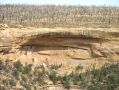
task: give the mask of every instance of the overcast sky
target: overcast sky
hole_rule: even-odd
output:
[[[48,4],[63,5],[95,5],[99,6],[99,5],[114,6],[119,6],[119,0],[0,0],[0,3],[3,4],[38,4],[42,5],[46,4],[44,5]]]

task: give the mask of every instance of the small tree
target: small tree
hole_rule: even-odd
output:
[[[49,74],[49,78],[53,83],[55,86],[57,84],[57,80],[58,82],[61,78],[56,71],[51,71]]]
[[[22,72],[23,70],[23,66],[19,60],[13,64],[15,65],[14,66],[16,70]]]

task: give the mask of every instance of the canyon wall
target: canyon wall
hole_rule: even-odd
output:
[[[13,28],[5,27],[0,29],[0,58],[4,60],[11,60],[15,61],[20,59],[22,63],[33,63],[37,65],[44,63],[55,64],[62,64],[65,66],[67,66],[66,69],[72,68],[72,66],[75,66],[80,64],[84,66],[88,66],[93,64],[99,66],[103,65],[106,62],[115,62],[119,60],[119,29],[117,28],[97,28],[99,29],[93,28],[45,28]]]

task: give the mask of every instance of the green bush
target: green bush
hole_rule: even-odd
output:
[[[28,90],[32,90],[32,86],[28,84],[24,84],[25,89]]]
[[[115,64],[108,65],[110,64],[107,65],[106,63],[101,69],[97,69],[95,68],[91,69],[91,73],[90,73],[92,77],[90,80],[91,84],[91,85],[88,86],[88,90],[115,90],[119,85],[119,69],[116,69],[119,67],[119,63]]]
[[[61,75],[60,77],[56,71],[51,71],[48,76],[49,76],[49,78],[53,83],[55,86],[57,83],[61,78]]]
[[[48,83],[44,81],[47,79],[48,79],[52,81],[54,85],[56,85],[60,83],[63,84],[64,87],[68,89],[70,89],[71,85],[77,85],[84,88],[87,88],[87,90],[118,90],[119,86],[119,63],[113,64],[106,64],[99,69],[95,68],[94,66],[90,69],[85,72],[82,72],[83,67],[79,65],[74,69],[71,73],[63,75],[62,76],[59,74],[57,69],[61,67],[62,66],[52,65],[48,65],[49,69],[47,70],[43,67],[38,67],[36,71],[31,63],[23,66],[20,61],[18,61],[14,63],[11,64],[11,62],[0,61],[0,68],[2,68],[3,69],[0,69],[1,74],[0,75],[0,84],[1,84],[0,88],[7,88],[7,89],[4,90],[9,90],[8,88],[12,88],[12,86],[16,86],[17,83],[21,83],[19,84],[24,87],[27,90],[32,90],[34,86],[35,87],[42,86],[47,84]],[[4,66],[4,70],[2,67],[2,66]],[[9,68],[10,66],[12,68]],[[9,72],[9,73],[7,72],[8,70]],[[9,67],[7,67],[8,65]]]
[[[12,86],[16,86],[16,81],[12,79],[10,81],[9,79],[9,84]]]
[[[51,70],[55,69],[56,70],[60,68],[61,68],[62,64],[58,65],[53,64],[49,65],[49,67]]]
[[[45,73],[43,72],[38,72],[37,76],[37,80],[41,86],[42,85],[45,84],[44,77],[45,79]]]
[[[62,79],[62,83],[65,88],[70,89],[71,85],[72,82],[71,77],[70,75],[65,74]]]
[[[18,71],[22,72],[23,70],[23,66],[19,60],[18,61],[14,63],[14,68],[18,70],[16,71]]]
[[[20,78],[20,72],[16,70],[14,70],[12,74],[15,78],[15,79],[19,80]]]
[[[27,64],[29,65],[25,65],[24,70],[25,75],[26,74],[30,74],[32,71],[32,66],[34,65],[31,64]]]

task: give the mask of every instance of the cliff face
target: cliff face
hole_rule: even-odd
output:
[[[97,29],[93,28],[69,28],[71,29],[65,28],[56,28],[52,29],[44,28],[11,28],[5,27],[7,28],[1,29],[0,34],[0,58],[6,60],[4,59],[15,60],[20,60],[24,63],[28,63],[41,64],[47,61],[48,63],[53,64],[62,64],[70,66],[70,65],[73,66],[80,64],[84,65],[82,66],[87,66],[93,64],[100,66],[101,65],[106,62],[114,61],[118,61],[119,59],[119,30],[116,28],[101,28]]]

